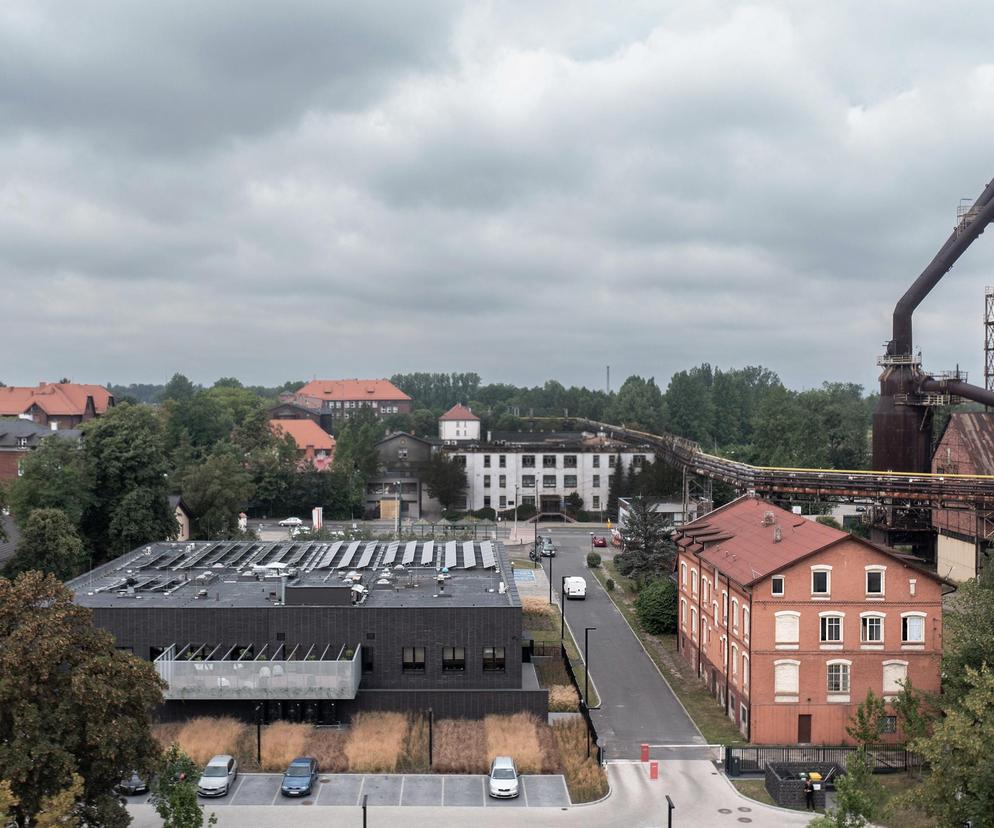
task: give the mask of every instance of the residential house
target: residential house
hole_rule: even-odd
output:
[[[334,461],[335,440],[316,423],[309,419],[290,419],[288,420],[270,420],[270,427],[276,435],[289,435],[294,441],[300,453],[302,465],[311,466],[320,471],[330,469]]]
[[[319,412],[321,425],[328,432],[333,434],[343,421],[349,419],[358,409],[369,408],[380,418],[401,413],[411,413],[411,398],[386,379],[367,380],[359,379],[339,380],[313,380],[295,392],[280,395],[280,403],[293,403],[306,410]]]
[[[42,382],[36,387],[0,387],[0,417],[15,417],[35,422],[53,430],[74,428],[83,422],[106,413],[114,404],[114,398],[107,389],[100,386],[71,383],[50,383]]]
[[[447,444],[470,441],[479,441],[481,436],[481,419],[473,413],[471,409],[460,404],[456,404],[442,415],[439,420],[439,436],[442,441]]]
[[[176,542],[188,541],[191,537],[192,513],[180,496],[174,495],[168,498],[170,507],[173,511],[177,526]]]
[[[52,436],[60,439],[79,440],[81,432],[75,429],[62,429],[54,431],[48,426],[24,419],[0,419],[0,480],[13,479],[20,475],[21,462],[27,454],[36,449],[46,437]]]
[[[895,551],[797,515],[747,495],[679,528],[675,536],[678,552],[674,569],[678,585],[678,648],[747,739],[758,744],[838,744],[852,742],[845,728],[869,690],[890,701],[908,678],[916,688],[932,694],[940,690],[943,590],[953,585]],[[883,741],[902,740],[892,709],[884,721]]]
[[[394,432],[375,444],[380,459],[381,473],[366,481],[364,500],[366,514],[387,519],[395,519],[399,508],[401,519],[419,520],[422,516],[423,506],[423,489],[421,481],[421,471],[430,460],[435,448],[432,442],[405,432]]]

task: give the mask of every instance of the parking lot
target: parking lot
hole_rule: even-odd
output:
[[[563,775],[521,776],[521,794],[517,799],[503,800],[491,799],[486,792],[486,775],[400,775],[322,774],[312,795],[300,798],[280,796],[281,774],[240,774],[227,797],[199,799],[207,809],[234,805],[335,806],[360,806],[365,795],[368,806],[448,806],[471,807],[563,807],[571,805]],[[147,796],[129,798],[129,804],[145,804]]]

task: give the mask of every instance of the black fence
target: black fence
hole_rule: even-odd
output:
[[[585,701],[583,689],[578,680],[565,645],[560,644],[561,656],[570,679],[580,699],[579,710],[585,721],[587,726],[591,752],[596,751],[597,760],[600,765],[604,765],[604,747],[599,744],[596,729]]]
[[[739,747],[725,746],[725,769],[729,776],[737,776],[741,774],[765,774],[767,765],[771,763],[832,763],[844,768],[851,753],[857,750],[855,745],[837,746],[745,746]],[[891,773],[912,771],[921,767],[921,758],[901,745],[868,746],[867,754],[873,764],[873,773]]]

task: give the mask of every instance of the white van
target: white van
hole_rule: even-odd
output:
[[[564,590],[564,594],[567,599],[576,599],[581,600],[585,599],[586,589],[586,583],[584,578],[577,576],[565,577],[563,586]]]

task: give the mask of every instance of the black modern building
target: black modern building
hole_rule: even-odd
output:
[[[156,543],[136,550],[70,582],[78,603],[92,610],[95,623],[113,633],[119,647],[151,661],[168,684],[163,719],[222,713],[320,721],[347,721],[360,709],[433,710],[436,716],[477,718],[487,714],[527,711],[546,716],[548,694],[522,678],[522,610],[504,549],[494,542],[403,542],[359,541],[262,543],[222,542]]]

